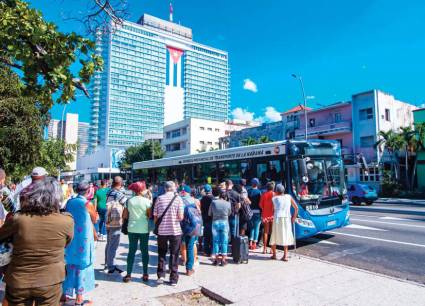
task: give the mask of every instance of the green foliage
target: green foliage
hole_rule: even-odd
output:
[[[257,139],[250,136],[250,137],[247,138],[242,140],[241,143],[244,146],[257,145],[255,144],[267,143],[274,142],[267,136],[262,136]]]
[[[73,153],[77,150],[77,145],[66,145],[60,140],[43,140],[43,126],[47,121],[48,117],[41,113],[34,98],[23,96],[21,90],[19,78],[7,67],[0,63],[0,167],[4,168],[9,177],[15,180],[19,180],[24,176],[29,174],[32,168],[36,166],[44,166],[51,175],[57,175],[59,169],[66,169],[66,162],[70,162],[73,158]]]
[[[40,157],[38,161],[37,160],[37,165],[44,167],[50,175],[54,176],[58,176],[61,170],[69,170],[66,163],[74,161],[74,155],[77,150],[77,144],[67,144],[62,140],[50,139],[43,141],[40,150]]]
[[[88,84],[95,71],[101,69],[103,62],[101,58],[93,53],[95,46],[93,42],[74,33],[65,34],[58,31],[56,25],[45,21],[39,11],[29,8],[28,4],[21,0],[0,0],[0,62],[19,70],[22,74],[23,95],[36,97],[40,105],[41,114],[46,114],[53,104],[52,94],[60,90],[60,94],[56,101],[58,103],[66,103],[71,100],[75,100],[75,89],[82,89],[87,96],[88,94],[84,84]],[[72,73],[70,66],[78,60],[81,66],[77,76]]]
[[[34,98],[21,96],[19,77],[8,68],[0,64],[0,167],[4,168],[8,174],[14,177],[21,177],[29,172],[36,162],[39,157],[39,151],[42,141],[42,127],[43,123],[46,119],[41,114],[39,110],[36,106],[36,102]]]
[[[154,159],[159,159],[164,157],[165,153],[158,141],[150,141],[150,140],[136,146],[132,146],[126,149],[124,156],[120,163],[120,169],[130,169],[133,163],[143,161]],[[153,154],[151,153],[153,149]]]

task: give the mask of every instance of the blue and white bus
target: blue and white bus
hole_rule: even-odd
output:
[[[186,184],[198,186],[206,183],[217,184],[228,178],[236,182],[244,177],[248,182],[255,177],[259,178],[264,186],[268,181],[282,182],[296,201],[299,207],[299,215],[296,222],[296,238],[305,238],[329,230],[349,225],[349,205],[346,194],[343,163],[341,156],[341,150],[338,142],[325,140],[309,140],[307,141],[282,141],[201,153],[133,163],[133,174],[135,178],[143,178],[153,185],[168,180],[177,180]]]

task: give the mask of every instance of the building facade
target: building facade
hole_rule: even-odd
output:
[[[162,142],[162,145],[166,153],[166,157],[178,156],[182,155],[199,153],[212,150],[216,150],[220,148],[220,139],[233,132],[239,130],[252,126],[253,123],[249,122],[233,121],[218,121],[193,118],[189,118],[173,124],[164,127],[164,134]]]
[[[192,38],[192,29],[145,14],[137,23],[125,21],[113,32],[106,35],[98,32],[96,51],[105,60],[104,71],[96,73],[92,88],[93,93],[90,137],[91,151],[95,150],[97,146],[105,147],[122,148],[142,143],[145,139],[156,138],[163,133],[164,126],[189,118],[196,118],[220,121],[227,120],[230,105],[229,82],[230,78],[227,52],[216,49],[194,42]]]
[[[419,151],[415,154],[417,154],[417,165],[416,172],[417,182],[417,186],[419,190],[425,191],[425,151]],[[425,108],[423,108],[413,111],[415,128],[419,124],[424,124],[425,122]],[[425,139],[422,139],[422,142],[425,143]]]

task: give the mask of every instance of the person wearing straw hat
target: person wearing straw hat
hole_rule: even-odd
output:
[[[272,248],[272,259],[276,259],[276,245],[284,246],[284,255],[281,260],[284,261],[288,261],[288,245],[294,245],[295,241],[292,231],[292,225],[295,221],[298,214],[298,208],[292,196],[288,194],[284,194],[285,190],[284,186],[281,184],[276,185],[276,195],[272,198],[274,210],[274,219],[270,241]],[[291,207],[295,208],[294,209],[294,213],[291,217]]]

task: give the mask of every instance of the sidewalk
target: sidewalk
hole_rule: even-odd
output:
[[[410,205],[421,206],[425,207],[425,200],[417,199],[397,198],[378,198],[375,202],[375,203],[386,204],[405,205]]]
[[[97,260],[96,269],[97,289],[88,296],[98,305],[130,306],[137,305],[162,305],[157,298],[166,295],[202,287],[238,305],[392,305],[415,305],[420,301],[425,301],[425,287],[410,283],[367,272],[304,257],[299,258],[292,253],[289,263],[268,260],[269,255],[255,253],[251,255],[249,263],[238,265],[231,263],[225,267],[213,267],[207,258],[200,256],[201,263],[193,277],[185,277],[184,272],[184,267],[180,267],[181,276],[177,287],[172,287],[167,284],[156,286],[156,256],[154,240],[151,240],[151,254],[149,271],[151,279],[148,284],[141,283],[140,253],[136,254],[136,264],[132,282],[127,284],[122,282],[122,276],[116,274],[111,276],[104,272],[101,264],[103,260],[104,243],[99,243],[96,250]],[[117,263],[124,271],[128,244],[127,237],[123,235],[117,258]]]

